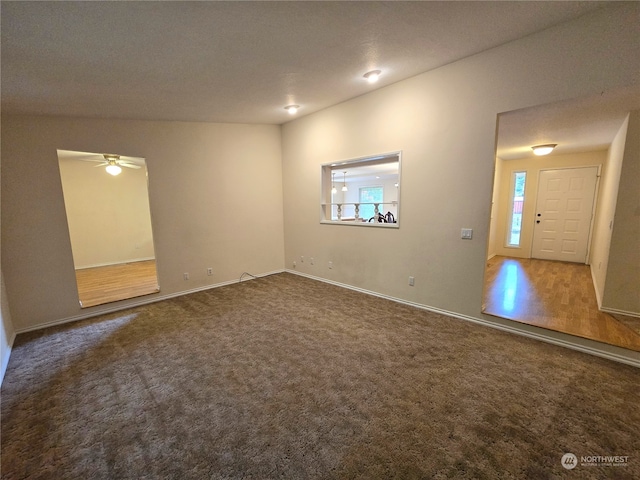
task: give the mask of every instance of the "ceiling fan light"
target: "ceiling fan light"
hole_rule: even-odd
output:
[[[293,104],[284,107],[290,115],[292,115],[296,114],[299,108],[300,108],[299,105],[293,105]]]
[[[107,166],[106,167],[106,171],[111,175],[116,176],[120,174],[122,170],[120,166],[111,164]]]
[[[552,152],[557,145],[558,144],[543,144],[545,145],[540,145],[532,146],[533,153],[538,156],[542,156],[547,155]]]

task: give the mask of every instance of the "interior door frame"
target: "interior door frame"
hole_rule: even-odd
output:
[[[591,246],[592,246],[594,222],[596,216],[599,197],[599,190],[602,166],[600,163],[595,165],[589,165],[554,168],[547,168],[539,170],[535,195],[535,207],[534,211],[538,212],[538,194],[542,172],[547,171],[572,170],[586,168],[596,168],[596,181],[594,189],[594,197],[591,212],[591,217],[587,242],[587,249],[584,265],[590,265]],[[529,258],[535,258],[533,254],[535,230],[535,224],[529,252]],[[535,222],[537,217],[534,215],[532,221]]]

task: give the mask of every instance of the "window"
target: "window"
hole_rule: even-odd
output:
[[[400,188],[400,152],[391,153],[322,165],[322,184],[321,223],[333,223],[347,225],[386,227],[398,227]]]
[[[513,172],[512,183],[513,185],[509,213],[509,217],[507,237],[507,245],[511,247],[520,247],[520,241],[523,210],[526,176],[526,172]]]

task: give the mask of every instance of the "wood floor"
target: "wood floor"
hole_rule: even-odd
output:
[[[76,276],[80,303],[83,308],[159,292],[155,260],[145,261],[76,270]]]
[[[483,312],[489,314],[622,347],[640,352],[640,335],[626,325],[607,313],[601,312],[598,308],[589,265],[533,259],[521,259],[497,256],[488,261],[485,282]]]

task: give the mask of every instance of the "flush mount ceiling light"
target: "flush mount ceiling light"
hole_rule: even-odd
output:
[[[294,104],[286,106],[283,108],[291,115],[292,115],[296,114],[299,108],[300,108],[299,105],[292,105]]]
[[[533,146],[531,147],[535,155],[540,156],[547,155],[552,152],[557,145],[558,144],[543,144],[545,145],[541,145]]]
[[[370,83],[374,83],[378,81],[381,71],[379,70],[374,70],[364,74],[364,78]]]

